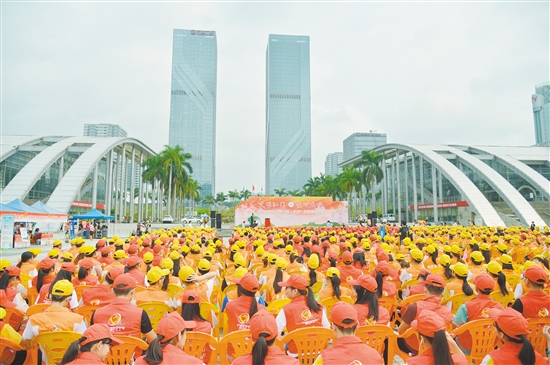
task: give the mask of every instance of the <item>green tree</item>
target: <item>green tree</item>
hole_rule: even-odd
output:
[[[244,190],[240,192],[242,193],[239,194],[239,198],[243,200],[247,200],[251,195],[252,193],[247,189]]]
[[[228,197],[231,199],[233,207],[235,207],[235,201],[239,199],[240,199],[240,195],[236,190],[234,191],[229,191],[228,193]]]
[[[202,204],[204,205],[208,205],[210,209],[211,210],[212,210],[212,206],[216,204],[217,202],[213,195],[208,195],[203,199]]]
[[[222,192],[221,192],[216,195],[215,201],[219,207],[219,205],[220,205],[227,200],[227,196]]]
[[[286,190],[287,189],[284,188],[280,189],[274,189],[275,194],[278,196],[285,196],[287,195]]]
[[[143,181],[151,184],[152,188],[152,220],[155,220],[157,218],[156,205],[155,203],[157,196],[154,192],[161,187],[162,183],[166,178],[166,171],[163,166],[161,159],[159,155],[154,155],[144,161],[143,166],[143,171],[142,175]],[[159,215],[162,212],[158,212]]]
[[[168,173],[166,176],[167,178],[166,185],[168,185],[167,206],[167,212],[170,212],[172,207],[174,212],[173,215],[175,215],[176,197],[176,192],[184,192],[184,186],[190,181],[190,176],[193,171],[191,164],[187,161],[193,157],[190,153],[185,152],[181,146],[176,146],[172,147],[165,144],[165,149],[160,154],[161,161],[163,166]]]
[[[361,169],[361,179],[366,185],[370,185],[371,197],[371,204],[372,212],[376,211],[376,197],[375,184],[381,182],[383,175],[383,170],[381,167],[381,165],[385,159],[384,154],[380,154],[373,150],[367,151],[362,151],[360,160],[356,161],[354,167]]]

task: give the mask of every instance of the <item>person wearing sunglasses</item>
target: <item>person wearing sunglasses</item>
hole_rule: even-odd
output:
[[[113,336],[107,325],[103,324],[94,324],[87,329],[83,334],[81,338],[73,342],[68,348],[60,364],[61,365],[104,365],[103,361],[109,353],[112,347],[122,344],[122,341]]]

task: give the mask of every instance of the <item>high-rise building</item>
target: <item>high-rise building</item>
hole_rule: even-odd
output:
[[[192,177],[199,182],[201,197],[215,194],[215,151],[216,127],[217,63],[217,40],[215,31],[187,30],[175,29],[173,33],[173,45],[169,140],[169,146],[182,146],[184,151],[192,155],[190,162],[193,169]]]
[[[123,128],[116,124],[84,124],[84,136],[99,137],[127,137],[127,132]]]
[[[343,153],[341,152],[336,152],[332,153],[329,153],[326,158],[325,163],[325,175],[328,176],[333,176],[333,177],[341,173],[342,169],[338,167],[338,163],[339,164],[344,161],[343,160]]]
[[[343,142],[343,161],[346,161],[360,155],[362,151],[367,150],[371,150],[379,146],[387,143],[387,137],[385,133],[376,133],[370,132],[368,133],[354,133],[347,138]]]
[[[536,86],[536,93],[532,97],[532,101],[534,120],[536,143],[541,144],[550,141],[550,81]]]
[[[309,48],[310,40],[308,36],[275,35],[271,34],[268,39],[266,59],[266,194],[273,194],[276,189],[296,190],[302,188],[312,174],[311,161],[311,122],[310,99],[310,52]]]

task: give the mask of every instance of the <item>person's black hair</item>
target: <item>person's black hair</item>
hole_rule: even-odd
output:
[[[437,262],[438,255],[438,251],[437,249],[431,254],[430,255],[430,256],[432,260],[432,261],[435,265]]]
[[[311,269],[310,267],[309,272],[309,277],[310,281],[309,285],[311,286],[315,284],[317,281],[317,275],[315,269]]]
[[[431,344],[433,351],[433,355],[434,359],[433,363],[439,365],[454,365],[454,363],[447,339],[446,337],[445,330],[435,331],[434,337],[430,337],[420,334]]]
[[[144,359],[149,365],[159,365],[163,360],[163,347],[170,343],[174,338],[169,339],[165,339],[163,335],[157,333],[157,337],[150,343]],[[185,333],[185,329],[179,333],[181,334]]]
[[[495,321],[495,326],[499,332],[503,333],[509,341],[515,343],[523,345],[519,353],[518,354],[518,358],[522,365],[531,365],[535,364],[536,358],[535,351],[532,345],[525,335],[519,335],[520,339],[513,338],[509,336],[503,331],[499,327]]]
[[[0,278],[0,288],[1,290],[5,290],[8,287],[10,279],[13,277],[11,275],[10,277],[8,270],[5,270]]]
[[[362,268],[367,266],[367,264],[365,258],[364,252],[357,252],[353,254],[353,264],[355,264],[358,262],[360,263],[361,267]]]
[[[513,270],[513,265],[511,264],[501,263],[502,267],[502,269]]]
[[[333,288],[333,296],[335,296],[340,302],[341,298],[341,293],[340,282],[341,284],[340,278],[336,275],[331,276],[329,279]]]
[[[116,297],[117,296],[123,296],[127,295],[130,291],[136,289],[134,288],[128,288],[122,289],[114,287],[112,289]]]
[[[85,268],[81,266],[79,269],[78,274],[78,276],[77,276],[79,280],[84,280],[88,275],[88,270]]]
[[[474,265],[478,266],[482,264],[483,262],[484,261],[479,261],[479,262],[474,260],[474,258],[470,256],[470,260]]]
[[[211,271],[209,270],[198,269],[197,272],[198,270],[198,274],[199,272],[201,276],[204,275],[205,275]]]
[[[377,283],[377,288],[376,293],[379,299],[380,298],[381,298],[383,294],[383,274],[379,271],[377,271],[376,274],[375,278]]]
[[[356,331],[358,324],[357,324],[352,327],[348,327],[350,328],[340,326],[336,324],[334,324],[344,335],[349,336],[353,335]],[[342,320],[342,323],[346,324],[350,324],[354,322],[355,320],[348,318],[346,318]]]
[[[42,288],[44,280],[44,277],[50,274],[55,267],[55,265],[51,265],[53,266],[46,270],[45,270],[41,268],[38,270],[36,288],[39,293],[41,288]]]
[[[231,250],[230,253],[229,260],[233,262],[234,262],[234,257],[235,253],[238,253]],[[264,265],[265,267],[265,262]]]
[[[376,322],[379,318],[379,310],[378,297],[376,293],[368,291],[364,287],[356,285],[354,288],[357,294],[357,298],[355,304],[367,304],[369,308],[369,311],[366,318],[373,318]]]
[[[67,296],[55,295],[51,295],[50,298],[52,302],[61,302],[66,299],[71,297],[72,295],[72,294]]]
[[[441,296],[443,293],[445,288],[434,286],[429,284],[425,284],[425,287],[431,295]]]
[[[106,276],[105,274],[104,283],[105,281],[108,285],[112,285],[114,282],[114,280],[110,278],[108,274]]]
[[[166,292],[169,284],[169,275],[165,276],[164,277],[163,283],[162,285],[161,290]]]
[[[139,262],[138,264],[131,266],[125,266],[124,271],[126,273],[127,273],[131,270],[135,268],[138,268]]]
[[[491,259],[490,255],[490,251],[488,250],[481,250],[481,252],[485,260],[485,263],[488,264],[490,263]]]
[[[257,302],[255,297],[256,293],[254,292],[249,291],[245,289],[239,284],[237,284],[238,294],[240,295],[244,295],[251,298],[251,304],[249,310],[249,318],[250,318],[258,311],[258,307]]]
[[[103,341],[108,340],[107,338],[98,340],[92,341],[88,343],[83,346],[80,346],[80,343],[86,340],[86,337],[81,337],[80,339],[73,342],[70,345],[67,349],[59,365],[64,365],[72,362],[77,359],[79,354],[85,352],[90,352],[92,347],[96,344]]]
[[[489,273],[492,277],[497,278],[497,282],[499,286],[501,292],[503,296],[507,296],[508,294],[507,284],[506,277],[501,270],[498,274],[494,274],[490,272]]]
[[[20,268],[22,267],[22,264],[32,259],[33,259],[34,255],[30,252],[28,251],[21,253],[21,258],[19,262],[16,266]]]
[[[264,257],[263,259],[262,257],[263,267],[265,268],[269,266],[269,259],[268,257]]]
[[[335,267],[337,266],[337,262],[335,258],[331,257],[332,258],[329,258],[330,267]]]
[[[295,261],[297,257],[294,252],[292,252],[289,257],[289,261],[290,263],[294,263],[294,261]]]
[[[320,311],[322,308],[320,304],[315,300],[315,297],[313,291],[309,285],[306,290],[301,290],[297,289],[301,296],[302,295],[307,295],[307,298],[306,303],[308,307],[311,311],[316,312]]]
[[[478,288],[479,294],[488,295],[490,295],[492,291],[491,289],[482,290]]]
[[[273,283],[273,287],[275,294],[279,294],[281,292],[282,288],[278,283],[283,281],[283,270],[282,272],[281,268],[277,268],[276,271],[275,277]]]
[[[62,270],[60,270],[57,275],[56,277],[50,285],[49,290],[49,297],[51,297],[53,288],[57,281],[62,280],[66,280],[70,282],[72,279],[72,273],[68,271]]]
[[[175,260],[172,260],[174,265],[173,268],[172,272],[172,276],[179,277],[178,274],[181,268],[181,262],[179,258]]]
[[[418,274],[417,279],[423,279],[425,281],[430,273],[428,272],[423,273],[425,274],[420,273]]]
[[[450,268],[450,265],[445,265],[447,266],[442,265],[444,269],[444,274],[446,278],[447,279],[451,279],[453,276],[453,272]]]
[[[452,253],[452,256],[456,258],[458,263],[459,262],[466,264],[462,258],[460,253]]]
[[[534,259],[539,260],[548,271],[550,269],[548,260],[547,258],[543,258],[538,257]]]
[[[304,248],[303,251],[303,255],[301,256],[305,256],[309,258],[310,257],[312,253],[310,249],[308,248]]]
[[[472,296],[474,293],[473,289],[472,289],[467,280],[467,276],[461,276],[455,273],[455,277],[459,280],[462,280],[462,289],[465,295],[470,296]]]
[[[265,365],[265,359],[268,353],[268,346],[272,346],[274,344],[276,337],[270,340],[266,340],[266,336],[267,337],[271,336],[267,333],[262,332],[256,340],[253,346],[251,354],[252,356],[252,364],[257,365]]]
[[[200,304],[198,303],[182,303],[181,310],[181,314],[182,318],[186,321],[208,321],[204,318],[203,318],[200,312]]]
[[[296,260],[298,263],[303,264],[304,262],[303,258],[302,256],[298,256]]]

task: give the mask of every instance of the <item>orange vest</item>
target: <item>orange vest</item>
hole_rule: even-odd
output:
[[[440,304],[441,300],[440,296],[431,295],[416,303],[417,305],[417,311],[415,319],[417,319],[420,313],[424,310],[430,310],[440,315],[446,324],[452,323],[453,315],[450,310],[446,307]]]
[[[519,298],[523,306],[523,313],[522,313],[525,318],[533,318],[550,317],[550,296],[541,290],[532,290]]]
[[[356,280],[361,274],[362,276],[362,271],[359,269],[353,266],[343,266],[338,268],[340,272],[340,277],[342,281],[342,282],[350,280]]]
[[[142,286],[146,284],[144,284],[145,278],[145,274],[140,271],[139,269],[135,268],[127,272],[132,276],[133,276],[137,283],[137,284]]]
[[[74,331],[74,325],[80,323],[84,320],[84,316],[71,312],[68,308],[56,307],[49,307],[42,313],[38,313],[31,316],[29,318],[30,325],[34,326],[38,326],[38,333],[44,333],[54,331],[60,331],[65,330],[70,331]]]
[[[312,312],[307,305],[307,296],[301,295],[292,299],[291,302],[285,305],[283,309],[286,320],[286,327],[289,333],[290,332],[296,329],[307,327],[322,327],[322,319],[323,313],[322,308],[317,312]],[[288,344],[288,352],[296,353],[297,349],[293,341]]]
[[[493,361],[494,365],[522,365],[518,358],[518,355],[523,345],[507,341],[497,350],[489,351],[489,355]],[[535,365],[542,365],[547,364],[542,356],[535,350]]]
[[[496,308],[502,310],[503,308],[501,304],[495,301],[488,295],[479,294],[473,297],[473,299],[465,303],[468,315],[468,321],[479,319],[485,319],[489,318],[488,313],[489,309]],[[472,346],[472,339],[469,330],[457,336],[459,344],[468,350],[470,350]]]
[[[121,298],[116,298],[108,305],[97,309],[93,316],[93,323],[106,323],[113,334],[118,335],[133,336],[141,339],[141,321],[143,309],[133,306],[129,300]]]
[[[140,292],[136,292],[134,295],[134,299],[137,305],[144,303],[149,302],[158,302],[166,304],[171,301],[171,295],[155,286],[151,286]]]
[[[369,305],[365,303],[366,304],[355,304],[353,305],[357,312],[358,316],[359,324],[360,326],[367,325],[371,325],[375,324],[375,323],[373,317],[368,317],[369,309]],[[381,325],[387,325],[390,320],[390,315],[387,309],[379,305],[379,317],[376,323]]]
[[[430,349],[426,349],[423,353],[417,356],[410,357],[406,360],[408,365],[434,365],[434,361],[433,350],[431,347]],[[462,355],[456,354],[451,354],[452,360],[455,365],[470,365],[466,358]]]
[[[242,295],[235,300],[228,302],[225,309],[228,322],[228,333],[240,330],[250,329],[250,317],[249,312],[252,300],[256,300],[257,299]],[[265,307],[258,303],[258,310]]]
[[[336,340],[331,347],[321,351],[321,355],[323,364],[365,364],[374,365],[383,364],[382,358],[378,352],[364,343],[361,339],[355,336],[345,336]]]
[[[82,292],[82,300],[84,305],[103,305],[108,304],[115,299],[115,294],[108,285],[102,284],[97,284],[91,288],[87,289]]]
[[[83,280],[79,280],[78,277],[76,277],[72,279],[72,283],[74,286],[85,285],[96,285],[98,282],[98,278],[92,275],[87,275]]]

